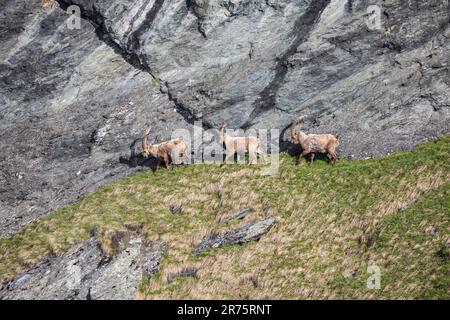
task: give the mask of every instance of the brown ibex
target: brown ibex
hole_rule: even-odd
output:
[[[226,155],[224,163],[225,165],[229,158],[234,156],[234,154],[238,153],[249,153],[249,160],[250,164],[257,164],[257,154],[260,155],[264,163],[266,162],[265,156],[261,148],[261,142],[258,138],[253,136],[243,137],[232,137],[226,134],[224,125],[222,125],[219,130],[220,143],[225,144],[226,151]]]
[[[339,144],[338,138],[333,135],[329,134],[306,134],[302,131],[298,132],[296,127],[302,120],[303,122],[304,117],[298,117],[291,125],[291,140],[293,143],[300,144],[302,148],[302,152],[299,156],[298,161],[304,156],[310,154],[310,161],[311,165],[314,161],[315,153],[320,153],[327,154],[331,164],[335,164],[337,159],[337,155],[336,151]]]
[[[147,129],[142,140],[143,157],[146,158],[152,156],[157,159],[157,165],[156,170],[158,170],[161,161],[163,161],[167,169],[170,164],[175,164],[183,158],[186,153],[187,147],[186,143],[180,138],[174,139],[157,144],[148,144],[148,137],[151,129]]]

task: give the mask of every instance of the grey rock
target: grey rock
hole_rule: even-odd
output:
[[[175,105],[153,85],[153,78],[147,73],[125,61],[122,56],[97,36],[95,29],[89,22],[82,20],[81,30],[68,30],[65,23],[68,14],[58,8],[48,11],[41,10],[39,1],[7,1],[0,11],[1,36],[0,41],[0,218],[0,237],[8,236],[43,214],[75,201],[85,194],[140,170],[149,169],[154,161],[142,159],[139,140],[147,126],[152,128],[150,140],[169,138],[174,128],[187,126],[182,115],[174,111]]]
[[[71,249],[72,250],[59,257],[52,257],[18,276],[12,281],[0,288],[0,300],[83,300],[87,299],[98,300],[135,300],[143,273],[150,276],[159,271],[159,265],[165,245],[157,244],[148,249],[143,246],[141,239],[134,237],[129,240],[126,248],[113,257],[108,257],[102,252],[98,239],[94,237]]]
[[[285,129],[299,113],[308,117],[303,129],[310,132],[331,132],[341,136],[341,156],[348,156],[351,152],[358,158],[364,158],[363,154],[380,155],[399,149],[409,149],[418,143],[448,131],[449,106],[448,83],[448,4],[444,1],[414,1],[405,6],[401,0],[371,1],[382,9],[382,30],[370,30],[366,24],[368,3],[364,1],[321,0],[317,1],[273,1],[259,2],[240,0],[229,1],[195,0],[175,4],[165,1],[112,1],[97,1],[75,0],[65,2],[78,4],[97,20],[114,41],[126,51],[136,55],[148,71],[163,81],[170,95],[177,105],[203,120],[207,126],[213,127],[225,120],[230,127],[252,127]],[[441,67],[436,61],[444,61]]]
[[[130,246],[115,256],[112,261],[100,267],[91,275],[90,280],[83,283],[85,290],[81,290],[81,297],[86,297],[89,292],[91,300],[135,300],[142,277],[142,267],[140,259],[141,245],[141,239],[135,238],[130,240]],[[87,293],[85,288],[89,288]]]
[[[143,269],[143,273],[148,277],[150,277],[154,275],[160,271],[160,263],[165,252],[167,251],[168,247],[167,243],[157,243],[152,246],[146,249],[142,255],[141,261]]]
[[[267,218],[267,219],[253,223],[250,223],[236,229],[228,231],[223,234],[211,234],[205,237],[200,244],[199,244],[194,248],[193,253],[195,255],[199,254],[208,250],[212,248],[217,248],[221,247],[225,245],[230,245],[243,244],[252,241],[258,240],[265,234],[269,231],[276,222],[275,218]]]
[[[73,248],[67,253],[60,257],[52,257],[43,262],[20,275],[17,278],[0,289],[0,299],[40,299],[44,300],[55,299],[83,299],[87,297],[81,295],[81,291],[85,290],[84,282],[94,273],[99,266],[106,262],[106,261],[97,238],[92,238]]]
[[[181,206],[171,206],[169,209],[172,214],[181,214],[183,211],[183,207]]]

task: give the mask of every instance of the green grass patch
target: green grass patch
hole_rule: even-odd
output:
[[[142,172],[90,194],[80,201],[45,216],[10,238],[0,240],[0,281],[6,281],[50,255],[60,255],[72,246],[96,234],[101,239],[104,251],[115,254],[112,238],[115,232],[138,229],[148,241],[163,240],[169,242],[169,249],[162,262],[161,272],[153,278],[143,279],[140,290],[144,298],[262,298],[296,299],[321,298],[367,299],[388,298],[449,298],[449,220],[450,135],[438,140],[421,145],[415,151],[398,153],[377,159],[352,161],[341,160],[334,167],[319,159],[312,167],[305,162],[295,166],[295,159],[287,154],[280,155],[280,168],[276,176],[261,176],[261,166],[202,164],[155,172]],[[268,216],[275,216],[277,225],[258,242],[216,249],[194,257],[191,253],[194,246],[209,232],[220,232]],[[198,278],[177,279],[171,284],[166,283],[167,275],[178,271],[187,266],[198,268]],[[381,271],[381,289],[367,289],[368,265],[378,265]],[[250,206],[256,209],[243,221],[233,221],[227,224],[218,223],[221,217]],[[171,214],[170,206],[183,206],[182,214]]]

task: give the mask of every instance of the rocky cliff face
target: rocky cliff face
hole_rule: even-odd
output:
[[[0,300],[31,300],[35,299],[46,300],[131,300],[136,299],[142,276],[151,277],[159,271],[161,258],[168,246],[162,242],[147,247],[140,238],[131,238],[121,241],[121,245],[127,245],[124,249],[111,258],[102,251],[100,242],[97,238],[93,237],[72,248],[62,256],[48,258],[29,270],[21,274],[13,281],[0,287]]]
[[[204,127],[215,127],[224,121],[230,128],[280,128],[282,142],[287,140],[285,130],[297,115],[307,116],[301,130],[312,133],[330,132],[341,137],[340,157],[361,158],[385,154],[395,150],[405,149],[449,131],[450,110],[448,60],[450,30],[448,0],[415,1],[299,0],[270,0],[260,1],[238,0],[197,0],[175,1],[153,0],[61,0],[49,7],[43,7],[41,1],[4,0],[0,9],[0,146],[0,236],[5,236],[43,214],[75,200],[91,190],[144,168],[136,143],[146,127],[152,126],[152,141],[167,139],[174,128],[190,128],[194,120],[202,120]],[[78,5],[82,11],[81,29],[67,28],[67,6]],[[367,13],[371,4],[380,7],[379,28],[373,28],[378,15]]]

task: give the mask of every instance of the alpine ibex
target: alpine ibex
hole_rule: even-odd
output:
[[[300,144],[302,148],[302,152],[299,156],[299,162],[302,157],[306,155],[311,154],[310,163],[312,164],[314,160],[315,153],[322,153],[326,154],[329,158],[331,164],[335,164],[337,157],[336,150],[339,144],[338,138],[333,135],[329,134],[306,134],[302,131],[298,132],[296,127],[302,120],[303,122],[304,117],[298,117],[291,125],[291,140],[293,143]]]
[[[225,133],[225,128],[223,124],[219,130],[220,143],[225,144],[226,151],[226,155],[224,163],[225,165],[229,158],[234,156],[234,154],[239,153],[249,153],[249,160],[250,164],[257,164],[257,154],[260,155],[264,163],[266,162],[265,156],[261,148],[261,142],[258,138],[253,136],[243,137],[231,137]]]
[[[152,156],[157,159],[157,165],[156,169],[158,170],[161,161],[163,161],[167,169],[170,164],[176,164],[183,158],[186,153],[187,147],[186,143],[180,138],[174,139],[157,144],[148,144],[148,137],[151,129],[147,129],[142,140],[142,144],[143,154],[144,158],[149,158],[147,157]]]

